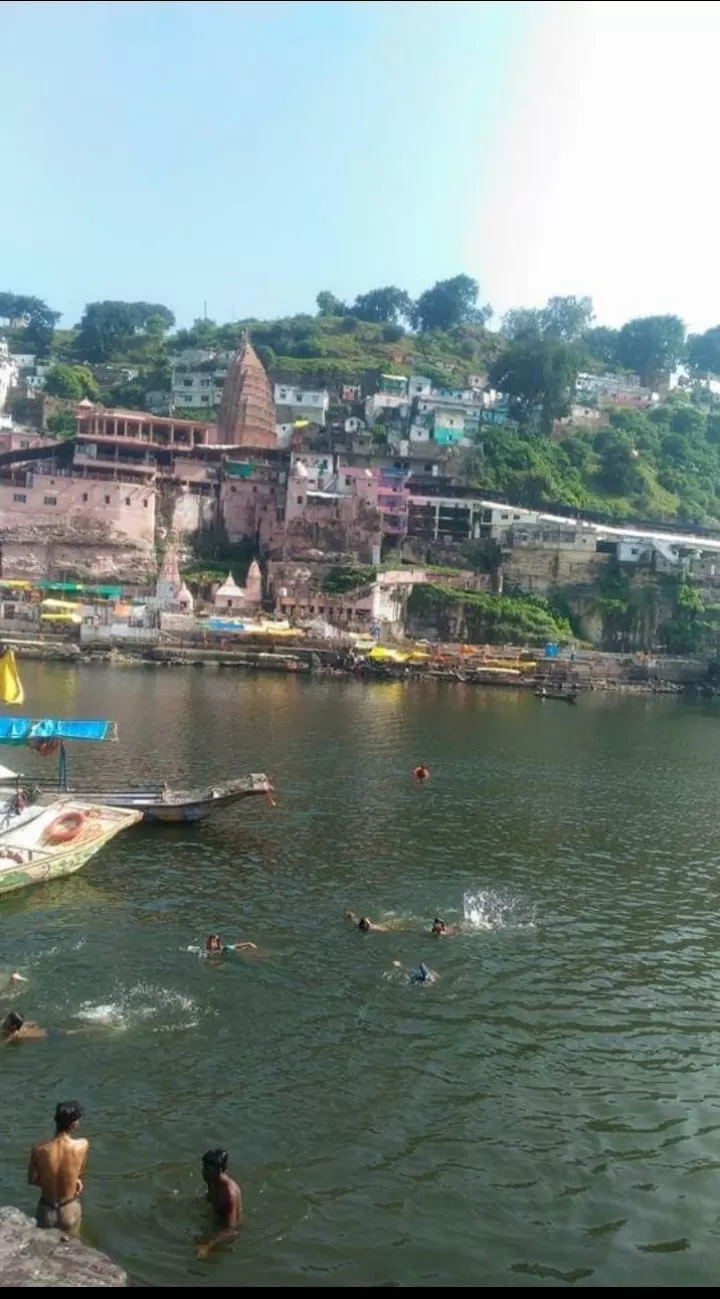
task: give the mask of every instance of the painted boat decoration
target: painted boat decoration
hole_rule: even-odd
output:
[[[0,833],[0,895],[34,884],[43,883],[73,874],[79,870],[115,836],[141,819],[139,812],[87,803],[72,799],[61,799],[42,809],[29,820]]]

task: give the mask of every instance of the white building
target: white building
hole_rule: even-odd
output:
[[[177,356],[173,364],[171,382],[171,399],[174,409],[209,410],[219,406],[225,377],[234,353],[212,349],[189,349]]]
[[[7,342],[0,338],[0,411],[4,410],[10,388],[17,382],[18,370],[14,357],[10,356]]]
[[[306,420],[320,426],[325,425],[330,402],[328,390],[314,390],[285,383],[275,383],[274,388],[274,398],[276,406],[278,424],[291,424],[296,420]]]

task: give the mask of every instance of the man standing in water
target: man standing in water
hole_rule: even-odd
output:
[[[55,1113],[55,1135],[51,1140],[32,1146],[28,1168],[28,1184],[40,1187],[41,1192],[36,1211],[36,1224],[42,1228],[58,1228],[67,1232],[77,1231],[82,1217],[81,1197],[83,1190],[83,1179],[90,1145],[87,1139],[73,1136],[82,1117],[81,1107],[77,1101],[58,1102]]]
[[[239,1186],[227,1173],[228,1152],[221,1149],[217,1149],[206,1152],[202,1159],[202,1175],[207,1187],[207,1197],[222,1225],[220,1230],[198,1247],[197,1257],[203,1259],[208,1257],[212,1249],[219,1243],[234,1240],[243,1224],[243,1211],[242,1194]]]

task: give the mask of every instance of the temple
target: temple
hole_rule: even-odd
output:
[[[246,337],[230,365],[223,387],[218,419],[217,440],[221,445],[243,447],[255,449],[274,449],[277,444],[274,398],[269,380],[263,366]]]

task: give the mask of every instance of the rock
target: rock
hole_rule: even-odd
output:
[[[125,1286],[129,1285],[126,1273],[103,1254],[55,1229],[40,1230],[29,1216],[14,1207],[1,1207],[0,1212],[0,1287],[76,1286],[80,1287]]]

